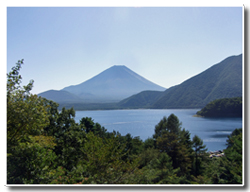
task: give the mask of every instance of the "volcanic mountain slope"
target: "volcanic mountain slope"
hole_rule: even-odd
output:
[[[113,66],[94,77],[78,85],[66,87],[63,90],[74,94],[84,99],[86,94],[91,94],[96,101],[103,102],[119,101],[134,94],[147,90],[155,90],[162,91],[166,89],[159,86],[149,81],[131,70],[125,66]]]
[[[70,102],[79,102],[79,98],[83,102],[87,103],[110,102],[117,102],[130,96],[138,93],[142,91],[150,90],[157,91],[163,91],[167,89],[155,84],[134,72],[125,66],[120,66],[114,65],[116,66],[111,67],[90,79],[78,85],[74,85],[66,87],[60,91],[67,92],[75,96],[76,101],[72,96]],[[50,97],[51,100],[58,102],[58,97],[55,93],[55,98],[47,94],[45,98]],[[60,97],[60,102],[69,102],[69,99],[63,99],[63,96]],[[42,92],[40,95],[44,95]]]

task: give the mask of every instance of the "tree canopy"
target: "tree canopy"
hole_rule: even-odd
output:
[[[218,99],[213,101],[209,103],[203,108],[199,111],[198,110],[197,115],[207,117],[242,117],[242,97],[236,97],[232,98],[228,98]]]
[[[155,133],[144,142],[138,137],[134,137],[129,133],[123,136],[117,131],[109,132],[90,117],[83,117],[78,123],[74,120],[75,112],[74,108],[58,110],[58,104],[30,93],[33,85],[33,80],[27,86],[21,86],[21,76],[19,72],[24,60],[20,60],[7,75],[7,184],[14,184],[223,184],[242,184],[242,129],[237,129],[228,136],[227,147],[224,151],[224,157],[210,159],[201,138],[195,135],[191,141],[189,131],[182,127],[180,120],[173,114],[163,118],[155,127]]]

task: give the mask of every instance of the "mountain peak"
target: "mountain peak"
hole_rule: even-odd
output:
[[[130,69],[124,65],[114,65],[109,68],[103,71],[112,70],[121,70],[124,69],[122,70],[126,69]]]
[[[114,65],[111,67],[126,67],[127,68],[125,65]]]
[[[111,70],[128,70],[133,71],[130,69],[125,65],[113,65],[113,66],[105,70],[105,71],[113,69]]]
[[[160,86],[159,86],[139,75],[124,65],[115,65],[107,69],[90,79],[78,85],[66,87],[63,90],[67,91],[76,95],[80,96],[87,93],[93,95],[103,98],[103,100],[110,100],[115,101],[114,100],[118,101],[137,93],[148,90],[160,91],[164,91],[166,89]]]

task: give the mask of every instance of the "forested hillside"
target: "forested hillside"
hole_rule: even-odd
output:
[[[163,91],[144,91],[132,96],[119,102],[117,105],[117,107],[122,108],[150,108],[153,104],[156,101],[163,95]]]
[[[152,108],[199,108],[203,107],[208,103],[213,100],[223,98],[238,97],[242,96],[242,54],[237,56],[232,56],[227,58],[221,62],[215,65],[203,72],[191,78],[179,85],[170,88],[166,90],[161,98],[153,104]]]
[[[237,129],[229,136],[227,141],[228,147],[224,151],[225,156],[216,158],[209,158],[206,147],[198,136],[191,138],[189,131],[182,128],[180,120],[173,114],[160,120],[155,127],[154,135],[143,142],[139,137],[133,137],[129,134],[123,135],[115,131],[109,132],[90,117],[84,117],[78,122],[74,121],[75,112],[73,108],[67,110],[64,108],[59,112],[57,103],[29,93],[33,85],[33,80],[26,86],[20,87],[22,77],[19,73],[23,61],[18,61],[17,65],[7,75],[7,184],[112,184],[242,184],[242,129]]]
[[[119,107],[128,108],[151,108],[156,109],[175,108],[201,108],[211,101],[217,99],[223,98],[238,97],[242,97],[242,54],[237,56],[232,56],[227,58],[221,62],[213,66],[201,73],[189,79],[178,85],[173,86],[162,92],[160,91],[147,91],[139,93],[121,101],[118,104]]]
[[[218,99],[213,101],[209,103],[203,108],[199,111],[198,110],[197,115],[207,117],[242,117],[242,97],[237,97],[233,98],[228,98]]]

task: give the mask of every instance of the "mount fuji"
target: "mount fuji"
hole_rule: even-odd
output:
[[[64,88],[58,91],[54,90],[50,90],[39,94],[38,95],[54,101],[60,103],[64,102],[68,102],[72,103],[74,102],[91,103],[100,103],[117,102],[128,97],[138,93],[142,91],[165,91],[166,89],[146,79],[123,65],[114,65],[99,74],[88,80],[84,82],[77,85],[72,85]]]

